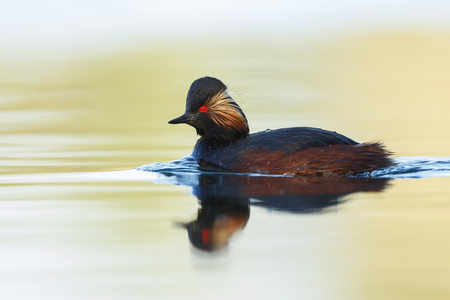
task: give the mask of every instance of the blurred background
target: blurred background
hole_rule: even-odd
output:
[[[196,138],[194,130],[185,126],[168,126],[167,121],[184,111],[186,93],[192,80],[205,75],[218,77],[228,85],[248,116],[251,131],[290,126],[313,126],[338,131],[359,141],[382,140],[399,156],[444,156],[448,154],[450,139],[448,116],[450,71],[450,3],[446,1],[340,1],[229,1],[225,3],[210,1],[53,1],[7,1],[2,5],[0,23],[0,123],[3,143],[2,152],[15,156],[36,156],[36,152],[69,150],[77,160],[77,168],[88,168],[95,161],[93,168],[127,168],[151,162],[172,160],[189,153]],[[68,163],[59,161],[54,168],[65,169]]]
[[[335,213],[301,216],[253,207],[244,235],[225,258],[201,260],[193,256],[185,230],[173,226],[174,221],[194,219],[199,205],[188,187],[111,177],[115,170],[129,170],[144,164],[175,160],[190,153],[197,137],[192,127],[168,125],[167,121],[183,113],[187,91],[192,81],[207,74],[223,80],[248,117],[251,132],[290,126],[312,126],[337,131],[358,141],[382,140],[398,156],[450,156],[450,2],[445,0],[317,1],[208,1],[204,0],[128,1],[47,0],[19,1],[3,0],[0,10],[0,206],[1,233],[0,264],[1,292],[9,299],[175,299],[215,295],[219,299],[251,295],[255,299],[421,299],[449,299],[448,178],[396,179],[385,193],[356,193]]]

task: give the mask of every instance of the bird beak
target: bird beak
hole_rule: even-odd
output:
[[[169,121],[168,123],[171,124],[188,123],[190,123],[191,119],[191,116],[188,114],[186,113],[182,115],[181,116]]]
[[[187,229],[189,227],[189,223],[175,222],[173,223],[176,227],[181,228]]]

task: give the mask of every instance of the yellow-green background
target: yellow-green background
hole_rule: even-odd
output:
[[[167,125],[167,121],[183,113],[186,94],[191,82],[202,75],[216,76],[225,82],[248,117],[252,131],[291,126],[313,126],[337,131],[360,141],[381,140],[398,156],[449,156],[450,140],[450,31],[426,28],[421,30],[375,30],[322,37],[278,35],[251,37],[163,38],[145,39],[105,50],[70,52],[29,48],[29,55],[0,54],[0,129],[1,195],[0,275],[6,299],[113,299],[239,298],[243,295],[260,299],[449,299],[449,179],[443,178],[394,180],[385,193],[354,194],[333,213],[314,215],[271,214],[260,208],[252,209],[250,221],[240,238],[230,246],[230,251],[220,258],[198,258],[189,246],[186,233],[172,223],[194,219],[198,200],[189,194],[189,188],[140,180],[112,180],[104,174],[117,170],[129,170],[143,164],[174,160],[190,153],[197,137],[191,127]]]

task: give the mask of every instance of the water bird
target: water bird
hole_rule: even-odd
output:
[[[225,84],[218,79],[206,76],[195,80],[191,85],[187,95],[185,113],[169,122],[171,124],[185,123],[195,128],[197,133],[200,137],[195,145],[191,156],[197,160],[200,166],[215,167],[220,170],[242,173],[276,174],[289,176],[338,177],[347,177],[394,165],[391,154],[382,143],[378,142],[359,143],[337,132],[309,127],[296,127],[268,130],[250,134],[247,119],[239,105],[232,99]]]

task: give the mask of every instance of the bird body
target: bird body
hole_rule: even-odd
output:
[[[225,86],[220,80],[210,77],[204,77],[197,80],[192,84],[187,96],[186,111],[183,115],[169,122],[170,124],[187,123],[195,128],[200,136],[191,155],[202,165],[215,166],[223,170],[242,173],[251,173],[274,174],[297,176],[345,176],[354,175],[393,165],[389,152],[385,150],[383,145],[379,143],[359,143],[345,136],[335,132],[311,127],[295,127],[264,131],[250,134],[246,118],[240,107],[228,94]]]

